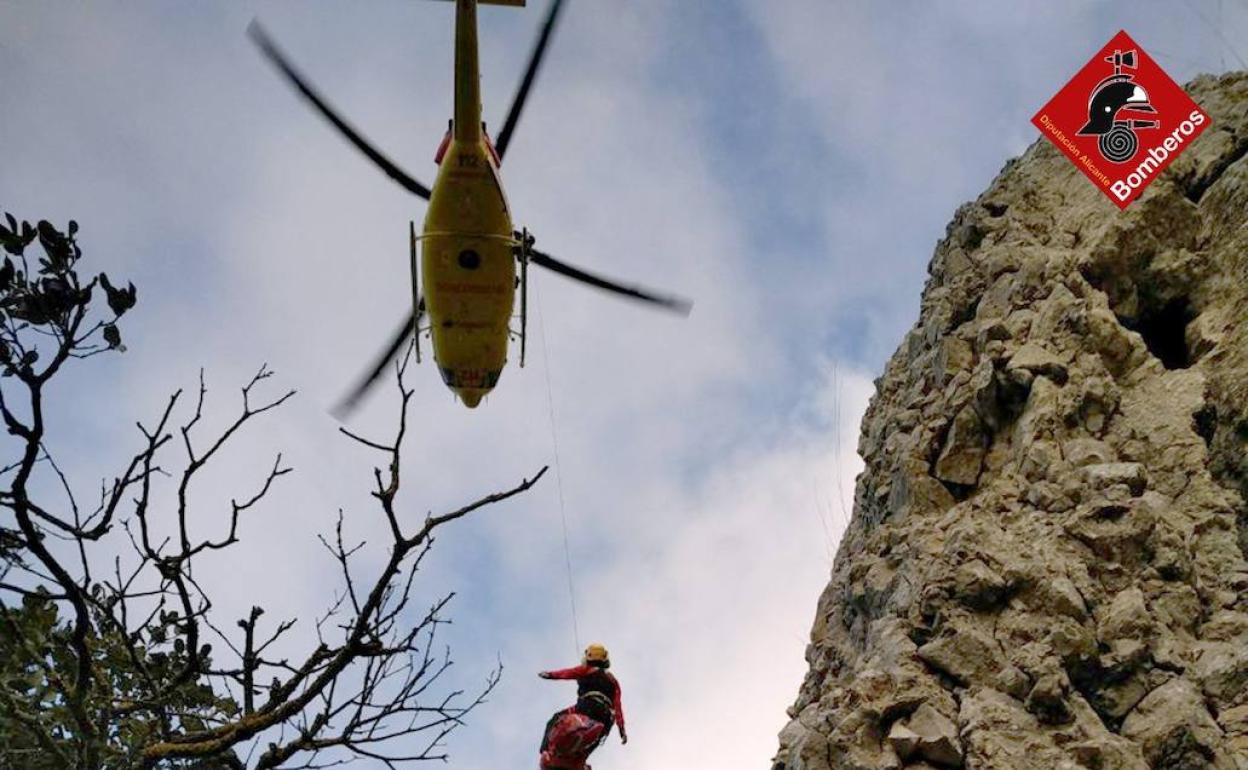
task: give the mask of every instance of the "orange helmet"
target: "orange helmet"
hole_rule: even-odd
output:
[[[609,664],[609,655],[607,649],[602,644],[596,643],[591,643],[585,650],[583,660],[585,664]]]

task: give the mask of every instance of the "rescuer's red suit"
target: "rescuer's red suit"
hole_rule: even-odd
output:
[[[576,680],[578,685],[578,700],[576,705],[558,712],[548,721],[541,748],[540,762],[542,770],[587,770],[586,759],[609,732],[612,722],[618,726],[622,742],[627,742],[620,686],[615,677],[601,666],[584,664],[571,668],[539,673],[542,678],[561,680]]]

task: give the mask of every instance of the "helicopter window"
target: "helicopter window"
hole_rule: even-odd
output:
[[[471,249],[465,249],[458,254],[458,262],[459,266],[467,270],[476,270],[480,265],[480,255],[475,251]]]

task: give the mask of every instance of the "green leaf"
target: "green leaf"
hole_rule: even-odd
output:
[[[4,232],[0,234],[0,247],[3,247],[5,251],[15,256],[19,256],[23,253],[25,244],[19,235]]]
[[[115,325],[110,323],[103,326],[103,336],[110,348],[119,350],[124,352],[124,346],[122,345],[120,331]]]
[[[134,286],[131,282],[126,289],[119,289],[113,286],[105,273],[101,273],[99,277],[100,285],[106,291],[108,306],[118,318],[135,305],[136,299],[136,291]]]
[[[68,270],[71,257],[69,244],[65,236],[61,233],[47,220],[40,220],[37,229],[40,242],[48,256],[49,271],[62,272]]]

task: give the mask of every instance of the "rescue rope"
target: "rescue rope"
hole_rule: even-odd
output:
[[[540,296],[535,289],[539,332],[542,344],[543,365],[545,376],[549,418],[554,457],[555,475],[558,494],[569,601],[571,610],[575,652],[579,657],[581,650],[572,564],[570,552],[568,525],[563,487],[552,389],[547,341],[544,332],[544,324],[541,309]]]

